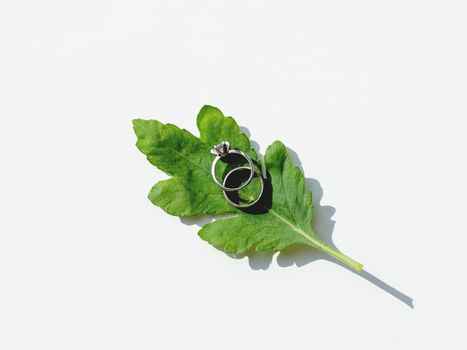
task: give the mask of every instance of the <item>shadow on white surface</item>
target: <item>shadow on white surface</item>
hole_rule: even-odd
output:
[[[191,226],[195,225],[201,227],[208,223],[212,222],[215,218],[214,216],[198,215],[199,216],[187,217],[179,217],[180,221],[184,224],[190,226]]]
[[[348,270],[356,275],[361,277],[393,296],[411,308],[414,309],[413,299],[365,270],[359,273],[340,261],[326,254],[311,247],[305,246],[294,246],[285,250],[278,255],[277,260],[278,265],[284,267],[295,265],[299,267],[320,259],[329,261],[337,264]],[[313,195],[314,212],[312,225],[314,230],[325,243],[338,250],[332,240],[332,235],[335,223],[332,217],[335,212],[335,208],[328,206],[321,206],[320,202],[322,198],[323,192],[322,188],[317,180],[307,178],[306,182]],[[253,269],[256,263],[250,264]]]
[[[305,246],[294,246],[280,253],[277,258],[278,265],[285,267],[295,265],[299,267],[320,259],[330,261],[339,265],[353,273],[363,278],[391,295],[413,309],[414,305],[413,299],[365,270],[359,273],[340,261],[326,254],[311,247]],[[323,195],[323,189],[318,180],[310,178],[305,178],[306,186],[312,191],[313,197],[313,205],[314,211],[312,225],[314,230],[325,243],[338,250],[332,239],[335,222],[332,218],[337,210],[331,206],[322,206],[321,202]],[[288,151],[294,163],[303,170],[301,162],[297,154],[288,147]],[[262,257],[259,257],[259,263],[254,261],[258,258],[254,255],[250,256],[250,266],[254,268],[266,260]]]

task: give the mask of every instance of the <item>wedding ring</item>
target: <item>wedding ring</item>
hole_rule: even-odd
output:
[[[255,173],[253,162],[251,158],[246,154],[240,150],[234,149],[230,149],[230,144],[226,141],[222,141],[219,145],[215,146],[211,149],[211,154],[216,156],[212,163],[211,170],[211,174],[212,178],[216,185],[220,187],[224,191],[230,192],[233,191],[237,191],[243,188],[248,185],[251,181]],[[238,187],[233,188],[225,186],[225,178],[222,185],[216,177],[215,169],[216,171],[216,165],[219,160],[225,157],[230,154],[237,154],[245,158],[249,165],[249,167],[242,167],[250,170],[250,173],[248,179]],[[239,167],[235,169],[240,169]],[[231,171],[229,174],[233,172]]]

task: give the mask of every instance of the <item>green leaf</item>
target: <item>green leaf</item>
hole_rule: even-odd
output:
[[[248,137],[242,133],[233,118],[224,116],[216,107],[204,106],[198,114],[197,123],[200,133],[199,139],[187,131],[170,124],[164,124],[155,120],[133,120],[134,129],[138,138],[137,146],[147,157],[150,162],[172,177],[156,184],[149,193],[149,199],[170,214],[178,216],[190,216],[202,214],[215,214],[234,213],[233,217],[216,220],[203,226],[199,232],[199,236],[213,245],[222,248],[228,253],[242,254],[254,247],[259,251],[280,251],[294,244],[306,244],[325,252],[350,266],[358,271],[362,271],[362,265],[322,242],[311,228],[312,210],[312,194],[305,187],[304,177],[300,169],[293,165],[285,147],[279,140],[269,146],[265,155],[265,164],[267,173],[265,197],[269,196],[270,200],[263,201],[254,213],[239,210],[227,203],[220,188],[215,185],[211,178],[210,169],[213,157],[209,152],[212,146],[226,140],[230,142],[231,147],[244,151],[257,162],[258,156],[251,146]],[[251,188],[258,188],[258,182],[249,189],[250,185],[241,191],[247,201],[256,198]],[[224,174],[229,165],[219,164],[219,174]]]
[[[229,140],[231,147],[239,149],[248,154],[252,159],[257,160],[257,154],[251,146],[248,137],[241,131],[233,118],[224,116],[220,110],[211,106],[204,106],[200,111],[197,118],[197,123],[200,133],[199,139],[186,130],[171,124],[164,124],[156,120],[147,120],[137,119],[133,120],[133,127],[138,139],[137,144],[138,149],[147,156],[148,161],[172,177],[154,185],[148,196],[151,202],[165,210],[169,214],[177,216],[194,216],[202,214],[216,214],[233,213],[238,211],[226,202],[223,196],[223,192],[215,185],[211,178],[210,170],[213,157],[210,153],[210,148],[224,140]],[[228,166],[219,161],[218,170],[219,174],[223,173]]]

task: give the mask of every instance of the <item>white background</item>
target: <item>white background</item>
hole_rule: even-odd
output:
[[[461,1],[44,1],[0,1],[0,349],[6,349],[402,349],[467,349],[467,307],[467,2]],[[174,123],[196,133],[195,116],[203,104],[216,105],[246,128],[262,153],[277,138],[294,151],[315,194],[315,229],[326,242],[332,240],[341,251],[366,265],[361,276],[309,249],[297,249],[271,257],[256,254],[236,260],[196,237],[203,220],[182,220],[168,215],[145,199],[152,185],[166,176],[150,165],[136,148],[130,119],[140,117]]]

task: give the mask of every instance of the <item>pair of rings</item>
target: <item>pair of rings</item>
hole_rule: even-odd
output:
[[[228,141],[223,141],[211,149],[211,154],[215,155],[211,168],[211,175],[215,184],[223,190],[226,201],[238,208],[247,208],[256,204],[260,199],[264,190],[264,182],[262,176],[256,173],[252,159],[246,154],[240,150],[236,149],[231,149]],[[240,190],[249,184],[256,175],[259,178],[261,187],[259,196],[252,202],[245,204],[237,203],[230,198],[229,194]],[[219,160],[220,160],[230,155],[238,155],[244,158],[248,162],[248,166],[241,166],[233,169],[228,172],[221,183],[216,176],[216,166]],[[228,186],[231,175],[241,171],[248,171],[248,178],[237,187],[232,187]]]

